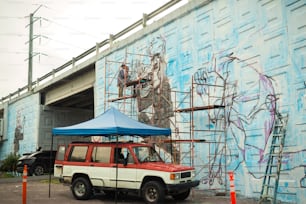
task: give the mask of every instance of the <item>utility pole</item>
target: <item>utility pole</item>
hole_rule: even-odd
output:
[[[33,66],[33,60],[32,62],[33,54],[33,22],[34,24],[33,19],[34,15],[32,12],[30,15],[29,33],[29,45],[28,62],[28,91],[31,91],[32,89],[32,82],[33,70],[32,72]]]
[[[33,67],[33,39],[34,41],[33,32],[33,28],[35,21],[39,18],[34,19],[34,15],[42,6],[41,4],[34,12],[30,14],[30,22],[28,26],[29,26],[29,45],[28,62],[28,91],[31,91],[32,89],[32,85]]]

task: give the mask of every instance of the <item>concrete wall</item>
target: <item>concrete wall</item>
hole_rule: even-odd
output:
[[[132,77],[136,77],[140,70],[144,71],[154,65],[152,55],[159,53],[160,61],[165,61],[166,65],[159,73],[159,77],[169,84],[171,91],[188,92],[192,89],[192,77],[198,84],[193,86],[194,106],[216,105],[225,104],[224,112],[218,110],[206,111],[199,111],[194,114],[194,122],[195,128],[210,128],[216,132],[221,128],[227,131],[218,135],[205,134],[198,132],[192,136],[196,139],[202,139],[222,141],[221,145],[209,143],[195,143],[195,164],[201,182],[200,189],[211,189],[218,184],[223,185],[226,181],[226,172],[230,170],[235,172],[235,183],[237,193],[245,196],[258,198],[270,148],[273,128],[277,113],[289,116],[279,188],[278,200],[296,203],[304,203],[306,199],[305,151],[306,147],[305,136],[306,99],[305,44],[306,29],[305,22],[306,16],[305,1],[252,1],[217,0],[209,3],[198,1],[191,1],[185,6],[140,31],[123,41],[115,43],[108,51],[102,53],[100,59],[96,64],[96,88],[95,92],[96,102],[95,110],[97,114],[101,113],[110,106],[122,107],[128,105],[130,112],[137,112],[138,104],[134,102],[120,103],[111,103],[107,100],[117,97],[116,77],[121,63],[126,62],[130,67]],[[183,94],[178,97],[171,94],[172,107],[175,108],[176,101],[184,100]],[[212,154],[211,149],[218,153],[218,157],[211,159]],[[225,125],[216,121],[226,119]],[[209,163],[219,167],[208,168]],[[224,97],[213,99],[207,95],[219,97]],[[211,88],[226,85],[226,88]],[[125,94],[130,94],[129,88]],[[181,124],[178,128],[184,129]]]
[[[39,147],[45,150],[49,150],[51,146],[52,127],[61,127],[70,125],[85,121],[94,117],[93,111],[79,109],[61,108],[45,106],[40,105],[40,93],[35,93],[37,94],[29,95],[13,102],[12,102],[5,106],[7,114],[5,114],[6,125],[5,140],[2,141],[0,147],[0,160],[4,159],[11,153],[22,155],[24,153],[33,152]],[[72,141],[90,141],[90,138],[78,137],[55,137],[53,148],[55,150],[59,144],[68,144]]]
[[[63,127],[79,123],[90,119],[94,117],[93,111],[87,110],[68,108],[63,108],[48,106],[41,106],[40,109],[39,125],[39,129],[38,146],[48,151],[51,147],[52,133],[52,128],[57,127]],[[57,150],[58,145],[67,145],[73,141],[90,141],[90,137],[81,137],[59,136],[53,138],[53,150]]]

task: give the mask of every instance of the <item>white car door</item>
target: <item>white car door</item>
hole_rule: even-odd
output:
[[[136,189],[137,187],[136,174],[137,176],[136,165],[134,159],[127,148],[120,148],[122,156],[118,158],[118,162],[116,164],[116,156],[113,157],[115,157],[112,165],[113,169],[110,173],[111,177],[111,187],[115,188],[119,188]]]
[[[90,165],[89,167],[90,169],[90,179],[94,187],[95,186],[105,187],[109,187],[111,186],[110,182],[111,178],[110,179],[110,174],[113,170],[113,166],[110,161],[111,149],[111,147],[107,146],[97,146],[93,148]]]

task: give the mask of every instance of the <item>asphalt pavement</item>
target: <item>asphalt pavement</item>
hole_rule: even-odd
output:
[[[82,203],[99,204],[119,203],[132,204],[137,204],[144,203],[142,199],[134,195],[128,195],[123,197],[119,196],[116,201],[114,198],[110,198],[103,194],[104,193],[97,194],[89,200],[85,201],[80,201],[75,199],[72,194],[70,190],[69,186],[65,186],[55,181],[58,181],[52,178],[50,186],[50,195],[49,192],[49,181],[48,176],[34,176],[32,177],[28,177],[27,183],[26,204],[57,204],[61,203],[68,204],[78,204]],[[22,204],[22,191],[23,187],[22,182],[22,177],[15,178],[5,178],[0,179],[0,204]],[[206,192],[202,190],[194,189],[189,197],[184,201],[178,202],[169,197],[166,198],[165,203],[174,204],[178,203],[187,204],[231,204],[231,200],[229,195],[223,196],[215,196],[211,193]],[[252,199],[244,198],[237,197],[237,204],[255,204],[258,202]]]

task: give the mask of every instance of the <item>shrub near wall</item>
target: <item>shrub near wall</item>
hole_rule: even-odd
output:
[[[20,156],[18,155],[16,155],[12,153],[11,153],[1,162],[0,171],[7,172],[15,172],[16,170],[16,168],[17,162]]]

